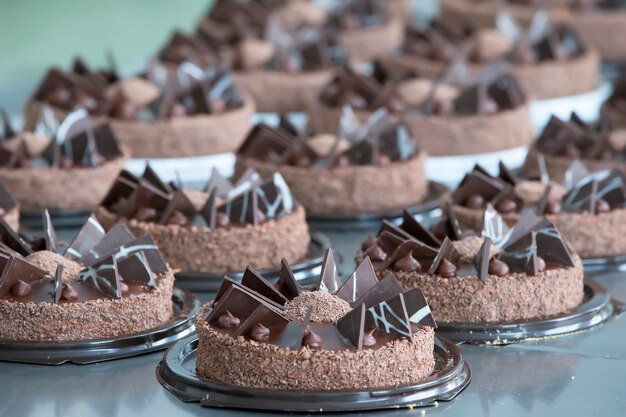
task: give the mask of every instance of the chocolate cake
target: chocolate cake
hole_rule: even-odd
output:
[[[43,218],[45,237],[26,242],[0,218],[0,317],[0,341],[38,342],[43,341],[60,342],[108,339],[145,331],[162,325],[171,320],[173,313],[172,306],[173,274],[150,236],[146,235],[137,238],[122,224],[106,232],[94,217],[90,217],[70,245],[58,242],[48,214],[45,210]]]
[[[319,215],[328,215],[368,213],[386,211],[419,204],[427,194],[428,185],[424,172],[425,152],[421,151],[418,143],[404,124],[391,120],[384,109],[374,112],[366,122],[360,123],[350,108],[345,108],[338,134],[319,134],[308,137],[300,132],[284,117],[277,128],[262,124],[255,126],[237,154],[236,171],[241,172],[250,167],[265,175],[278,170],[289,185],[295,197],[306,209],[308,214]]]
[[[551,21],[568,23],[578,31],[597,49],[604,60],[609,61],[623,61],[626,57],[626,47],[616,33],[622,33],[626,27],[626,12],[622,2],[613,0],[586,1],[532,0],[441,0],[442,19],[452,24],[458,24],[469,21],[474,25],[480,27],[492,27],[499,11],[505,9],[523,24],[528,25],[537,11],[543,9],[549,10]]]
[[[477,74],[490,64],[498,63],[516,78],[529,96],[540,100],[582,94],[596,89],[598,85],[600,59],[596,51],[584,44],[576,30],[564,23],[550,24],[548,16],[545,12],[537,12],[529,28],[525,29],[512,18],[510,14],[503,12],[496,19],[497,29],[490,28],[474,30],[468,25],[448,25],[442,21],[435,21],[427,28],[410,28],[406,30],[404,45],[400,54],[385,57],[384,60],[399,66],[416,71],[420,75],[435,79],[439,78],[449,65],[460,56],[466,57],[468,71],[473,74]]]
[[[340,285],[333,254],[328,250],[319,280],[312,291],[306,291],[298,285],[287,262],[283,260],[280,278],[276,284],[269,283],[252,268],[247,268],[240,284],[226,276],[215,299],[202,308],[196,321],[199,341],[197,355],[196,373],[200,378],[213,383],[256,389],[324,391],[335,390],[364,390],[399,387],[424,381],[434,371],[434,329],[436,325],[425,298],[419,289],[403,291],[392,273],[378,279],[368,258],[363,262],[344,284]]]
[[[509,323],[547,318],[570,312],[578,307],[584,298],[582,262],[565,242],[554,224],[549,219],[536,216],[532,211],[524,211],[518,223],[510,229],[492,206],[488,206],[483,216],[483,225],[479,235],[462,230],[452,208],[448,207],[444,219],[430,231],[405,212],[402,225],[398,226],[384,221],[376,237],[370,236],[362,245],[357,260],[369,256],[379,277],[393,272],[405,289],[421,288],[439,322],[450,323]]]
[[[143,77],[120,79],[107,79],[92,71],[85,72],[65,71],[56,68],[50,69],[26,105],[26,126],[31,129],[43,104],[52,106],[57,114],[65,115],[77,106],[84,107],[95,121],[108,121],[120,142],[130,150],[134,158],[161,158],[198,156],[231,151],[237,148],[249,129],[249,121],[254,111],[252,99],[241,93],[233,83],[232,75],[221,65],[202,69],[187,60],[175,68],[154,60]]]
[[[545,167],[550,177],[560,179],[571,165],[573,161],[579,159],[588,169],[592,171],[609,167],[626,172],[625,158],[624,151],[626,142],[619,130],[613,128],[612,113],[608,106],[604,106],[597,122],[589,123],[582,120],[576,113],[572,113],[570,120],[563,120],[553,115],[529,151],[523,170],[525,176],[532,176],[537,174],[537,158],[541,157],[545,163]]]
[[[337,125],[343,105],[351,105],[362,121],[378,108],[385,107],[395,116],[402,119],[420,140],[425,151],[432,156],[473,154],[498,151],[527,145],[532,141],[533,135],[526,95],[515,78],[492,67],[476,77],[459,79],[467,85],[461,88],[452,88],[445,83],[412,78],[399,83],[387,67],[387,74],[364,75],[347,66],[337,71],[332,81],[324,87],[311,113],[316,128],[321,131],[329,131]],[[451,82],[459,75],[454,64],[443,79]]]
[[[83,108],[70,112],[64,120],[58,120],[49,106],[41,106],[33,131],[17,132],[11,129],[5,131],[5,137],[0,144],[0,183],[15,199],[23,211],[31,212],[39,212],[45,208],[52,210],[82,210],[91,211],[100,201],[128,158],[128,150],[119,143],[109,123],[93,123]],[[16,223],[17,218],[10,221]]]
[[[187,272],[231,272],[242,271],[248,264],[260,269],[277,267],[275,259],[281,255],[291,262],[300,261],[307,255],[310,237],[303,207],[294,200],[288,187],[280,174],[276,173],[261,176],[253,171],[247,171],[234,185],[222,177],[215,170],[203,192],[184,190],[177,185],[163,183],[148,165],[141,178],[123,170],[94,214],[108,229],[118,222],[125,224],[134,233],[147,233],[153,236],[168,263],[175,269]]]
[[[626,245],[621,238],[626,218],[626,192],[623,174],[615,170],[606,170],[589,173],[580,162],[573,164],[566,173],[562,182],[550,181],[544,168],[539,176],[540,180],[524,180],[509,176],[493,177],[479,167],[466,176],[452,196],[453,210],[462,227],[474,230],[480,230],[484,215],[484,211],[488,204],[492,204],[510,226],[520,220],[524,209],[529,209],[538,215],[544,215],[555,224],[569,245],[583,258],[593,258],[626,255]]]

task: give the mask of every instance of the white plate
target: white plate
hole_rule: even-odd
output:
[[[511,169],[519,168],[523,163],[527,154],[527,147],[523,146],[507,150],[487,153],[456,156],[448,156],[428,157],[425,164],[427,177],[429,180],[439,182],[444,184],[453,190],[467,172],[472,170],[475,164],[479,164],[493,175],[497,175],[499,162],[502,161],[505,165]]]

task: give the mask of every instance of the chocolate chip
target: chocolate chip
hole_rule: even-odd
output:
[[[221,212],[217,212],[215,215],[215,223],[217,227],[223,227],[227,226],[230,222],[229,216],[226,214]]]
[[[12,286],[10,291],[13,296],[19,297],[23,297],[28,295],[31,291],[32,290],[31,285],[21,280],[19,280]]]
[[[369,236],[361,243],[361,250],[364,251],[365,251],[373,245],[376,244],[377,241],[375,237],[371,235],[367,235]]]
[[[536,258],[537,271],[541,272],[545,271],[546,267],[546,264],[543,258],[542,258],[538,256]]]
[[[595,213],[597,214],[610,212],[611,208],[609,204],[606,200],[602,199],[600,199],[596,201],[595,206]]]
[[[419,271],[421,270],[421,266],[419,262],[414,258],[410,252],[404,256],[400,259],[396,260],[392,267],[393,270],[396,271],[408,272]]]
[[[375,330],[377,329],[373,328],[363,334],[363,347],[371,347],[375,345],[376,344],[376,340],[373,334]]]
[[[384,250],[378,245],[374,243],[365,253],[365,255],[369,257],[371,261],[383,261],[387,259],[388,257]]]
[[[79,295],[77,291],[70,285],[64,283],[61,295],[61,298],[66,300],[68,301],[72,301],[78,299]]]
[[[189,224],[189,219],[181,212],[177,210],[175,210],[171,215],[168,220],[167,223],[170,225],[174,225],[185,226]]]
[[[501,213],[506,214],[512,213],[516,211],[517,209],[517,203],[513,199],[506,197],[502,198],[496,205],[496,210]]]
[[[561,212],[562,211],[562,207],[560,202],[556,201],[549,201],[546,206],[546,214],[557,214]]]
[[[488,270],[489,274],[494,275],[501,277],[504,276],[509,273],[509,269],[508,265],[504,262],[500,260],[493,258],[489,263]]]
[[[139,221],[145,222],[154,220],[157,216],[157,210],[151,207],[140,207],[137,211],[135,218]]]
[[[269,338],[270,332],[270,330],[266,327],[260,323],[256,323],[252,328],[249,334],[250,338],[256,341],[263,342],[261,341],[265,341]]]
[[[321,347],[322,340],[321,336],[310,330],[308,330],[304,335],[302,342],[303,345],[308,347],[312,349],[320,349]]]
[[[457,267],[451,262],[448,260],[444,258],[439,265],[437,269],[437,273],[441,276],[446,278],[450,278],[455,276],[457,271]]]
[[[485,202],[484,197],[479,194],[470,194],[465,201],[465,206],[469,208],[475,209],[479,209],[483,207]]]
[[[233,328],[239,326],[240,322],[240,319],[231,314],[227,309],[226,312],[218,317],[217,321],[217,325],[222,328]]]

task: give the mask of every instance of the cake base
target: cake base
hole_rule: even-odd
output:
[[[428,192],[428,184],[424,171],[425,152],[421,152],[406,162],[393,162],[386,166],[355,166],[320,169],[309,167],[281,166],[238,156],[235,168],[236,175],[241,175],[248,167],[258,171],[263,178],[275,172],[280,172],[289,186],[296,200],[305,207],[308,215],[335,215],[369,213],[399,209],[420,203]]]
[[[343,45],[350,60],[357,63],[368,63],[380,56],[388,55],[398,49],[402,44],[404,40],[404,25],[402,20],[392,18],[378,27],[367,27],[342,31],[339,35],[339,42]]]
[[[125,219],[120,220],[136,235],[148,234],[152,236],[164,258],[174,270],[189,272],[219,272],[242,271],[249,265],[257,269],[265,269],[279,266],[280,259],[284,257],[290,263],[296,263],[307,255],[310,237],[303,207],[299,206],[290,213],[277,220],[270,219],[257,225],[247,225],[239,227],[218,228],[214,230],[204,227],[183,227],[175,225],[164,225]],[[95,212],[96,217],[107,231],[118,221],[117,216],[100,206]]]

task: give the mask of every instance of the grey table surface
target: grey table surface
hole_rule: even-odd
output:
[[[394,416],[415,415],[452,416],[619,416],[626,415],[626,319],[619,318],[586,332],[547,340],[498,347],[461,345],[461,351],[473,370],[473,378],[469,386],[453,401],[429,408],[372,412],[368,415]],[[261,413],[201,408],[198,404],[181,402],[159,385],[155,377],[155,367],[162,357],[162,352],[90,365],[72,365],[52,366],[0,363],[0,416],[13,417],[40,416],[78,417],[93,416],[111,417],[126,416],[200,416],[262,415]],[[329,233],[336,251],[340,253],[344,261],[341,267],[344,277],[353,267],[352,256],[368,231],[357,233]],[[619,299],[626,299],[626,274],[614,274],[596,277]],[[210,300],[212,293],[198,294],[202,301]]]

